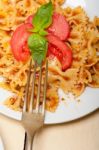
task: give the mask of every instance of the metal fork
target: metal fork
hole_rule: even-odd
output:
[[[44,124],[45,110],[46,95],[47,83],[48,66],[48,61],[46,61],[45,74],[44,82],[43,87],[43,99],[42,106],[40,106],[40,94],[41,90],[42,76],[42,63],[39,67],[40,71],[39,69],[39,76],[38,85],[36,101],[36,105],[34,108],[34,98],[35,86],[36,74],[37,66],[38,66],[36,62],[35,61],[34,67],[34,71],[35,72],[31,73],[32,64],[32,60],[30,63],[30,67],[29,67],[27,83],[26,87],[24,103],[22,115],[22,124],[25,129],[26,133],[26,139],[24,141],[24,150],[32,150],[32,145],[34,137],[35,134],[37,130],[38,130],[42,127],[43,127]],[[31,95],[29,95],[30,81],[32,82],[32,86]],[[30,99],[30,103],[28,105],[28,98]]]

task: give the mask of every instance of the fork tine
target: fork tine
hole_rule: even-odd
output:
[[[31,71],[31,67],[32,61],[31,59],[30,64],[28,74],[27,82],[25,90],[25,94],[24,101],[23,112],[26,112],[27,110],[27,103],[29,90],[30,81]]]
[[[38,85],[37,96],[36,109],[35,108],[36,112],[39,112],[39,108],[40,96],[41,86],[42,74],[42,62],[40,65],[39,78]]]
[[[32,112],[33,110],[34,97],[35,84],[36,74],[37,63],[35,61],[34,68],[34,72],[32,78],[32,89],[31,93],[30,106],[29,111]]]
[[[43,96],[42,110],[42,114],[44,115],[45,111],[45,107],[46,99],[47,85],[48,71],[48,59],[46,62],[45,75],[44,85],[43,94],[44,98]]]

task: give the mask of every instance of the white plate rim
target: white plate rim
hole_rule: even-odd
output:
[[[79,103],[76,101],[74,100],[70,101],[72,100],[64,101],[60,101],[61,107],[60,104],[56,111],[59,110],[59,112],[54,114],[50,112],[47,112],[46,110],[45,120],[44,124],[58,124],[66,122],[68,122],[79,119],[80,118],[84,117],[89,114],[93,112],[98,109],[99,109],[99,102],[97,97],[96,100],[90,99],[87,101],[83,98]],[[6,116],[15,120],[16,120],[20,121],[22,116],[22,112],[20,112],[12,110],[4,105],[0,105],[0,113]],[[82,97],[86,95],[87,96],[88,96],[87,93],[94,90],[95,91],[97,92],[92,92],[90,93],[95,94],[99,93],[99,89],[86,88],[85,92],[82,95]],[[61,114],[62,116],[65,110],[67,115],[68,116],[65,116],[66,118],[64,119],[64,115],[62,120],[61,116],[58,117],[60,118],[56,119],[54,115],[57,114],[56,115],[57,118],[57,115],[60,115],[60,110],[61,108],[62,112]],[[50,117],[52,115],[53,118],[49,119],[48,116]],[[73,113],[71,112],[70,114],[70,111],[73,111]],[[63,103],[66,102],[66,105]],[[62,92],[62,90],[59,91]],[[92,101],[91,102],[91,103],[88,102]],[[89,97],[90,98],[90,94]],[[95,103],[93,102],[95,101]],[[98,95],[99,97],[99,94]]]
[[[98,105],[97,108],[94,109],[88,113],[85,113],[85,114],[78,117],[73,118],[69,120],[66,120],[52,123],[50,122],[46,123],[48,122],[44,122],[45,125],[56,125],[54,124],[58,125],[56,124],[62,124],[71,122],[76,121],[80,119],[82,119],[92,114],[98,110],[99,110],[99,109]],[[5,112],[0,112],[0,114],[4,116],[9,118],[10,119],[16,120],[17,121],[21,121],[22,112],[20,115],[20,119],[16,118],[14,117],[16,116],[10,116],[4,113]]]

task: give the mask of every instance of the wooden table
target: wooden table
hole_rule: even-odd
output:
[[[63,125],[45,126],[41,131],[36,134],[34,142],[34,149],[32,150],[99,150],[99,110],[92,114],[79,120],[69,123],[61,124]],[[20,122],[10,119],[1,115],[0,116],[0,135],[2,138],[4,142],[5,150],[23,150],[24,132],[24,130],[20,123]]]

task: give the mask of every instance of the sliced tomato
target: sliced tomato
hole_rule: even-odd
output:
[[[61,63],[62,65],[62,70],[64,71],[69,68],[70,68],[70,65],[71,67],[73,57],[72,56],[72,51],[71,50],[67,45],[66,54],[67,55],[63,56],[63,59]]]
[[[29,15],[31,16],[28,16],[25,22],[25,23],[29,23],[32,24],[32,22],[34,15]]]
[[[59,49],[53,45],[49,43],[48,46],[48,55],[49,57],[53,57],[54,54],[54,58],[56,56],[60,62],[62,61],[63,57],[63,55]]]
[[[48,42],[55,46],[56,47],[61,51],[62,51],[63,55],[65,55],[65,52],[67,48],[67,45],[65,43],[55,36],[50,34],[50,35],[47,36]]]
[[[27,43],[28,38],[31,33],[30,34],[29,29],[33,28],[32,27],[32,25],[28,23],[24,23],[26,24],[22,24],[17,28],[16,28],[15,32],[14,32],[12,37],[11,40],[11,46],[12,52],[14,56],[16,59],[16,60],[21,61],[25,61],[29,58],[30,54],[30,53]]]
[[[54,13],[52,21],[52,25],[48,28],[48,32],[51,33],[59,38],[61,39],[59,40],[66,40],[69,36],[70,32],[70,28],[68,22],[67,22],[65,17],[62,15],[58,13]]]
[[[72,62],[72,50],[62,41],[58,38],[52,35],[48,35],[47,37],[48,41],[50,44],[48,48],[48,51],[50,51],[49,55],[51,53],[58,58],[60,62],[62,65],[62,70],[64,71],[71,66]]]

